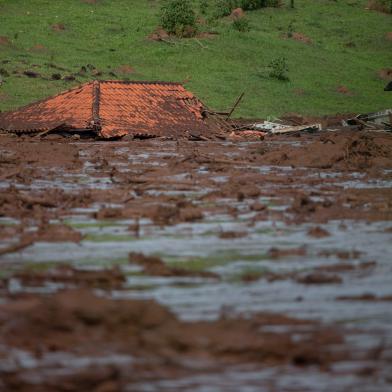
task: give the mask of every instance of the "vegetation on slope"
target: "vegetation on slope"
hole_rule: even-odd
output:
[[[316,1],[296,0],[294,9],[290,8],[290,1],[283,1],[284,6],[279,8],[264,8],[247,12],[247,29],[235,29],[230,18],[216,18],[210,2],[195,0],[193,4],[198,18],[198,36],[191,38],[156,41],[147,38],[158,27],[162,2],[157,0],[61,0],[0,0],[0,110],[11,109],[95,78],[114,79],[185,81],[185,86],[198,95],[208,106],[218,109],[227,109],[242,91],[246,93],[236,116],[259,117],[279,115],[286,112],[298,112],[308,114],[324,114],[340,112],[367,112],[392,106],[390,93],[382,91],[386,81],[379,78],[378,71],[392,67],[391,15],[365,9],[367,0],[328,0]],[[273,77],[270,66],[283,61],[287,78]],[[24,71],[38,73],[38,77],[25,76]],[[63,80],[73,74],[76,80]],[[205,3],[201,11],[199,3]]]

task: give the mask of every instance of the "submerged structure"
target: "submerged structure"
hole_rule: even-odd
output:
[[[0,130],[4,132],[23,133],[75,132],[89,132],[104,138],[114,138],[128,135],[141,138],[164,136],[177,138],[182,137],[192,137],[211,138],[215,126],[207,121],[207,110],[200,100],[178,83],[166,82],[93,81],[48,98],[31,104],[11,112],[0,113]]]

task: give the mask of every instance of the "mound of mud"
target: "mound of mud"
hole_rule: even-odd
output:
[[[10,163],[14,164],[19,162],[25,164],[33,165],[41,167],[54,167],[58,168],[62,167],[67,168],[76,168],[80,167],[81,163],[79,159],[79,151],[77,147],[68,143],[38,142],[29,141],[28,143],[24,143],[19,139],[2,137],[1,144],[0,162],[5,164]]]
[[[267,164],[300,167],[310,167],[324,169],[330,168],[347,169],[388,168],[392,168],[392,138],[388,135],[374,133],[360,132],[344,132],[334,133],[330,132],[317,139],[313,139],[307,144],[300,147],[290,145],[282,144],[275,150],[263,154],[262,163]]]
[[[264,314],[254,315],[251,319],[235,318],[231,319],[223,318],[213,322],[181,322],[164,307],[153,301],[135,300],[113,300],[97,297],[85,289],[57,294],[50,297],[40,297],[34,296],[16,300],[0,305],[0,343],[6,347],[28,351],[38,361],[50,353],[68,353],[96,357],[107,357],[114,353],[139,358],[137,372],[131,371],[129,363],[125,369],[109,367],[104,371],[92,368],[86,369],[74,367],[63,371],[48,373],[40,380],[38,368],[35,375],[31,368],[27,375],[20,369],[1,370],[1,378],[7,390],[28,391],[49,390],[58,380],[57,390],[77,391],[94,390],[114,377],[118,387],[124,382],[138,380],[143,372],[155,373],[159,371],[163,375],[209,368],[242,363],[267,364],[288,363],[299,366],[315,365],[326,369],[331,363],[348,357],[343,351],[336,351],[336,344],[343,344],[343,337],[339,331],[321,327],[317,324],[278,315]],[[263,328],[271,325],[287,327],[285,332],[276,333],[264,331]],[[302,340],[294,339],[294,335],[306,326],[307,331]],[[81,385],[76,382],[86,371],[88,382]]]
[[[192,271],[181,268],[176,267],[172,267],[164,263],[159,257],[153,256],[147,256],[141,253],[131,253],[129,256],[129,262],[138,265],[142,267],[144,272],[148,275],[157,276],[178,276],[201,277],[206,278],[219,279],[219,275],[212,272],[206,271]]]
[[[91,288],[102,289],[121,289],[127,279],[124,274],[116,267],[99,270],[79,269],[67,264],[64,264],[45,271],[37,271],[23,270],[12,275],[11,279],[17,280],[25,287],[41,287],[46,285],[44,284],[60,284],[67,287]],[[9,285],[9,280],[5,279],[3,281]]]

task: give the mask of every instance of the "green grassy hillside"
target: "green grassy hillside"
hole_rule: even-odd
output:
[[[0,110],[8,110],[60,91],[94,78],[90,71],[73,81],[51,80],[52,73],[60,73],[62,77],[77,73],[81,67],[91,64],[102,73],[101,79],[118,79],[182,81],[210,107],[220,109],[228,108],[240,93],[245,91],[246,95],[236,116],[262,117],[290,112],[309,114],[324,114],[342,112],[367,112],[392,106],[392,93],[382,91],[386,82],[377,75],[379,69],[392,67],[392,41],[385,36],[392,30],[392,16],[365,9],[366,0],[296,0],[297,8],[270,8],[249,12],[250,32],[237,32],[228,19],[211,20],[207,15],[202,22],[200,30],[219,33],[212,38],[183,39],[172,44],[151,41],[146,38],[159,24],[159,0],[97,0],[95,4],[80,0],[0,0],[0,71],[2,82],[0,89]],[[265,68],[271,61],[284,56],[289,67],[289,81],[285,82],[270,78]],[[285,38],[288,31],[298,32],[310,38],[311,44]],[[38,72],[42,77],[31,78],[22,73],[27,70]],[[120,66],[131,66],[135,73],[121,72]],[[338,86],[346,86],[348,93],[337,92]]]

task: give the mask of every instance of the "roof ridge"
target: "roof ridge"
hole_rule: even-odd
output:
[[[101,129],[100,108],[100,101],[101,97],[100,86],[100,82],[96,80],[94,82],[93,80],[92,93],[92,119],[93,127],[99,130]]]
[[[131,80],[95,80],[101,83],[109,83],[128,84],[145,84],[170,85],[179,85],[183,86],[184,85],[180,82],[160,81],[149,81],[143,80],[145,81]]]

